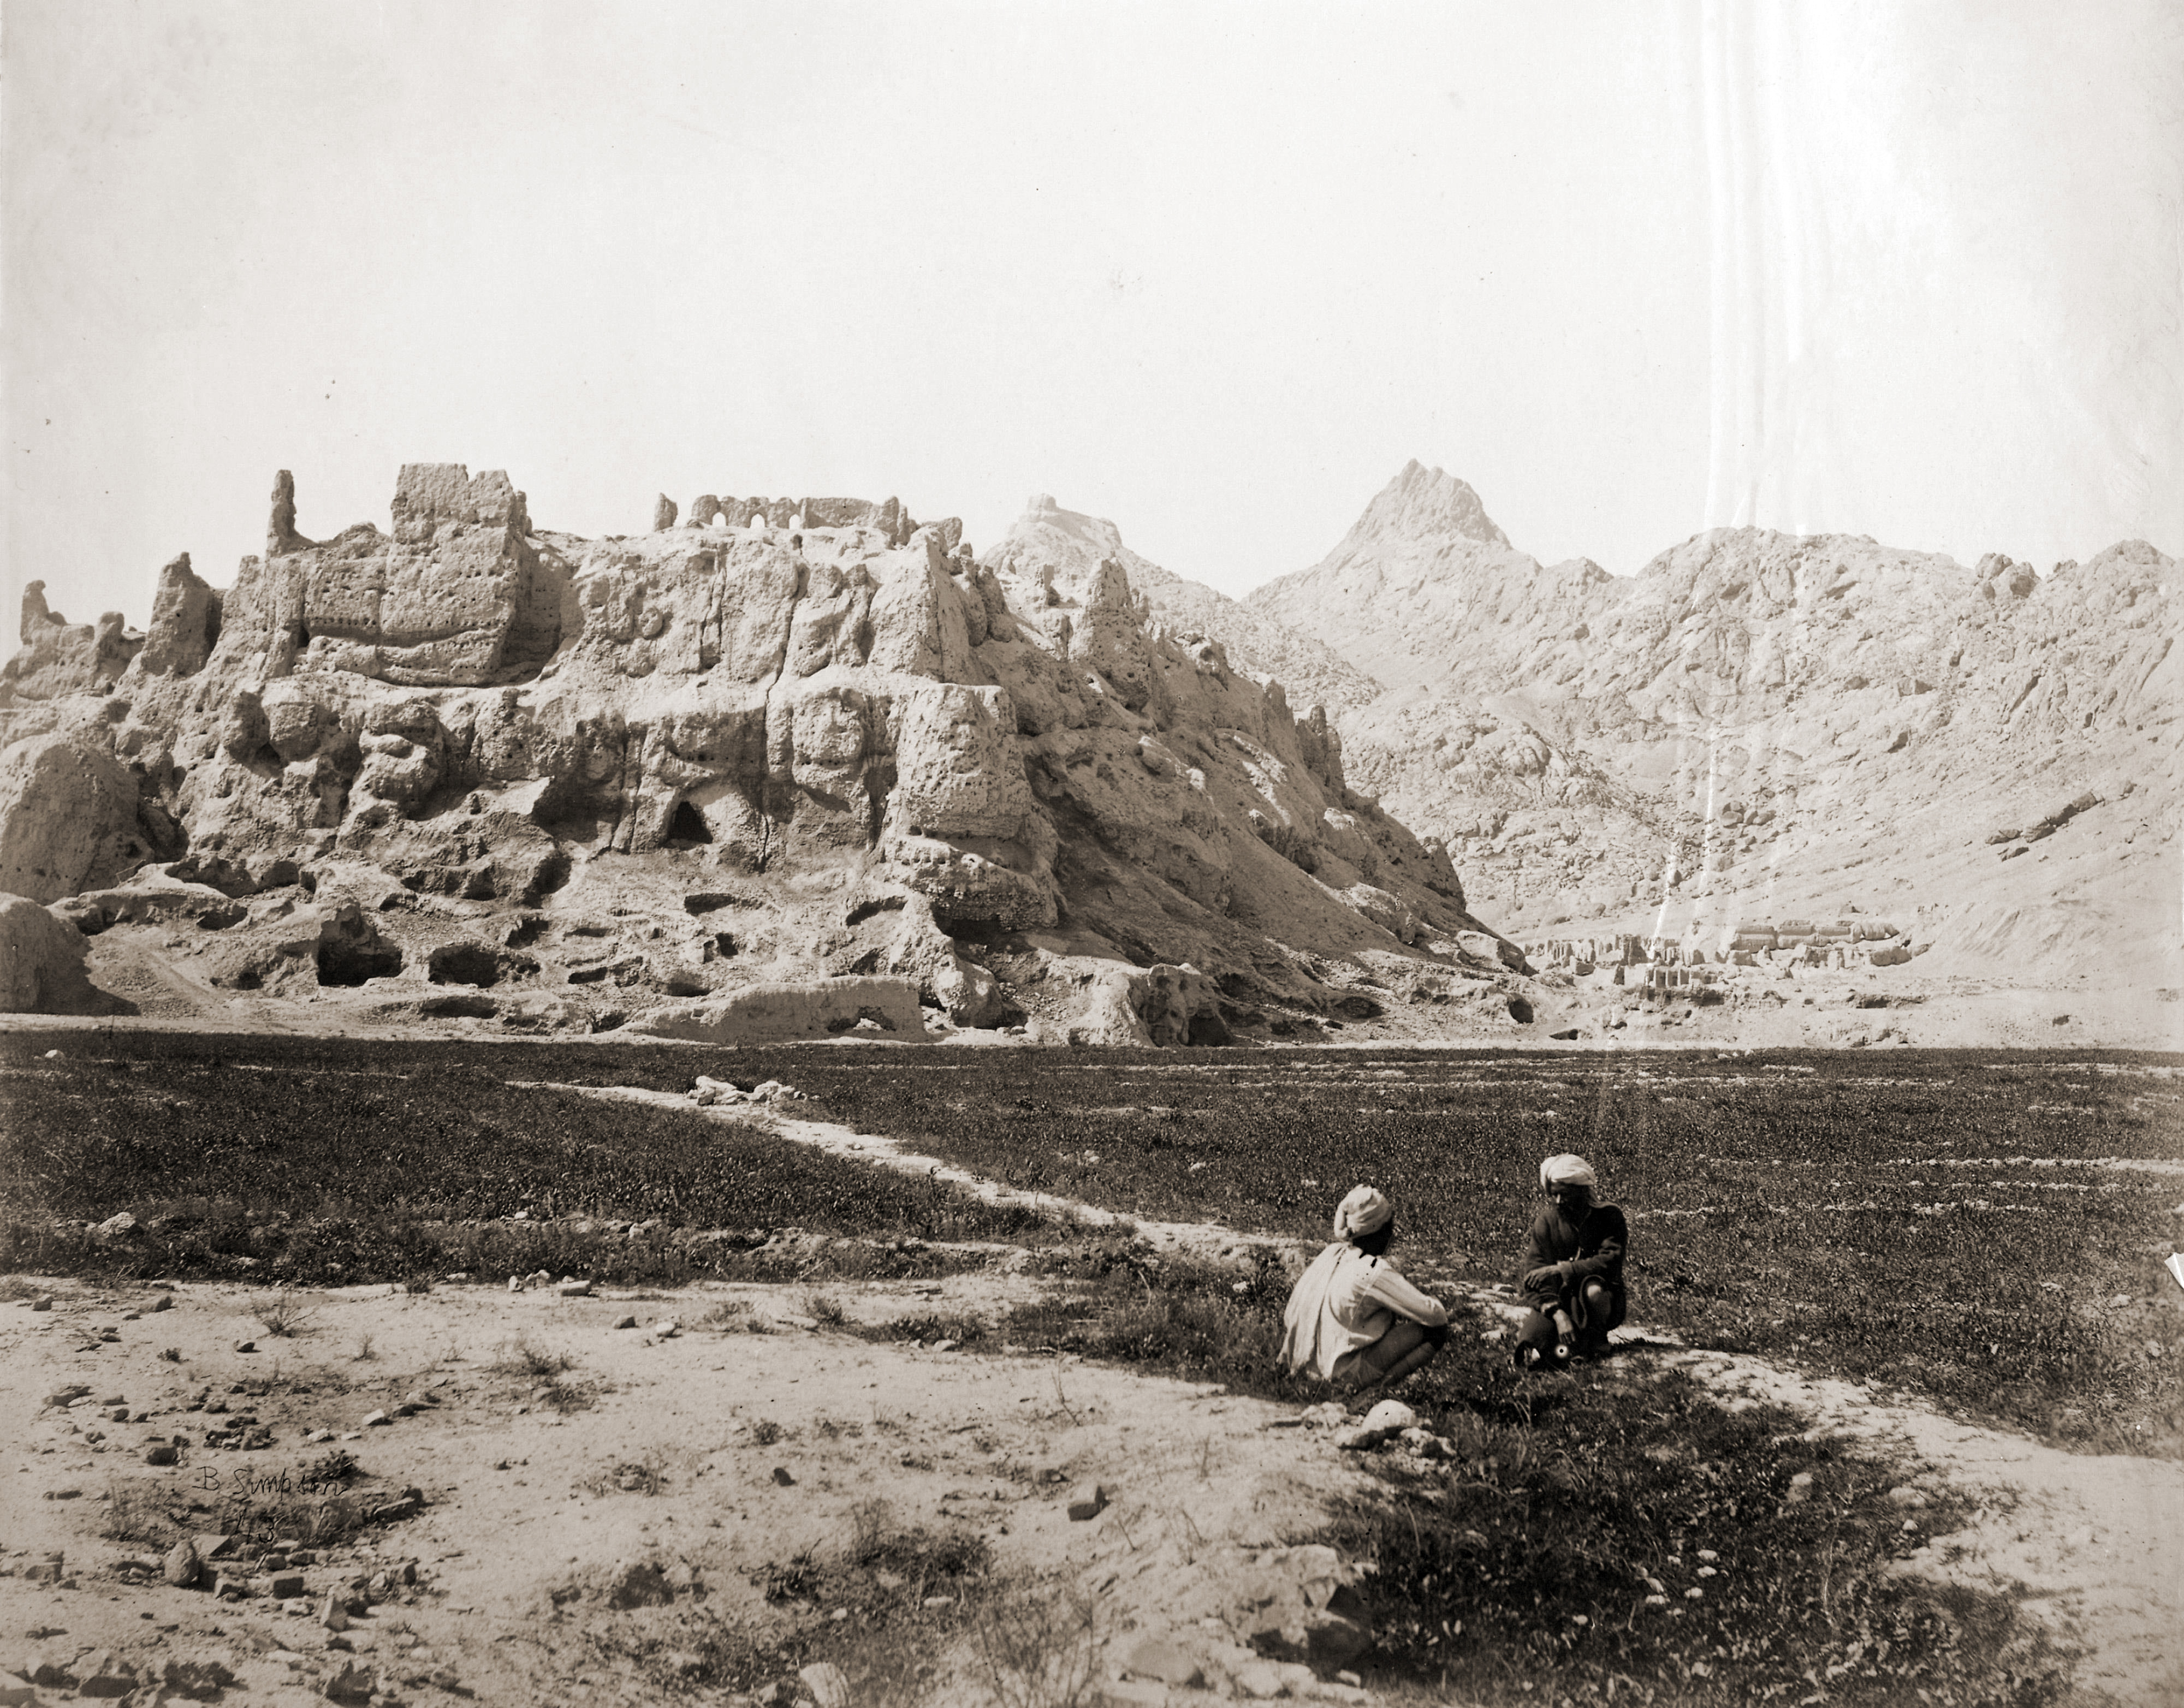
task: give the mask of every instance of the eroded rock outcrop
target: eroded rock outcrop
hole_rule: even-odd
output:
[[[972,555],[955,519],[920,525],[897,500],[699,498],[682,527],[665,500],[650,532],[594,540],[539,529],[505,474],[421,463],[401,469],[387,532],[363,522],[320,541],[298,532],[293,480],[276,481],[266,545],[221,593],[179,559],[162,573],[151,637],[134,666],[40,711],[68,728],[17,761],[1,798],[14,887],[47,898],[114,887],[135,863],[176,856],[248,917],[203,926],[187,945],[220,988],[270,994],[306,985],[371,989],[423,1015],[515,1013],[502,987],[575,986],[550,999],[603,1026],[682,1004],[677,1025],[751,1029],[736,996],[813,978],[894,980],[888,1026],[1017,1025],[1168,1043],[1218,1042],[1268,1003],[1329,1009],[1319,968],[1354,948],[1422,958],[1468,921],[1451,865],[1345,786],[1340,740],[1319,711],[1299,721],[1283,693],[1231,669],[1218,643],[1148,627],[1115,530],[1040,501],[989,562]],[[1031,955],[1074,1006],[1031,1013],[1000,971]],[[117,944],[173,897],[84,910]],[[311,873],[311,901],[267,900],[259,875]],[[491,965],[495,996],[454,1000],[440,985]],[[781,1009],[822,1031],[841,1015],[809,1002]]]
[[[85,971],[86,944],[79,930],[27,897],[0,893],[0,1013],[98,1015],[133,1013],[133,1005],[95,987]]]
[[[145,643],[145,635],[128,628],[120,613],[104,613],[95,624],[71,624],[47,604],[44,581],[34,580],[25,587],[20,623],[20,649],[0,668],[0,709],[26,702],[54,701],[77,695],[104,692],[120,678]]]
[[[193,573],[189,554],[184,553],[162,569],[153,598],[150,627],[131,668],[146,674],[188,676],[203,668],[220,636],[221,594]]]
[[[96,731],[30,737],[0,751],[0,890],[47,903],[111,882],[141,865],[157,851],[141,820],[137,782],[128,769],[98,745]]]

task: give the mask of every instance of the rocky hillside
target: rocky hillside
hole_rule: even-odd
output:
[[[1344,1025],[1401,1037],[1511,1030],[1533,1021],[1533,988],[1470,915],[1447,854],[1347,788],[1334,732],[1231,665],[1219,642],[1150,626],[1133,576],[1158,578],[1104,525],[1041,503],[984,562],[951,520],[920,526],[894,500],[698,498],[682,526],[663,498],[650,533],[589,540],[538,526],[505,475],[415,464],[400,471],[387,532],[364,521],[323,542],[301,537],[290,477],[276,483],[265,549],[216,589],[181,556],[162,572],[149,630],[67,624],[31,589],[20,653],[0,684],[0,887],[69,924],[61,938],[14,908],[15,956],[89,960],[10,978],[16,1002],[252,1022],[326,1002],[347,1019],[638,1031],[695,1038],[1006,1029],[1028,1038],[1170,1043],[1316,1036]]]
[[[1340,716],[1350,779],[1422,833],[1446,838],[1479,912],[1526,939],[1626,931],[1714,943],[1769,919],[1902,913],[1936,954],[1924,970],[2032,982],[2073,977],[2172,989],[2184,980],[2178,942],[2179,716],[2184,713],[2184,598],[2176,561],[2137,541],[2043,573],[1997,554],[1973,566],[1857,537],[1718,530],[1671,548],[1630,578],[1611,577],[1587,560],[1546,566],[1512,547],[1468,485],[1410,464],[1319,565],[1264,586],[1242,603],[1261,622],[1310,630],[1387,689]],[[2040,830],[2037,843],[1998,832]]]
[[[1210,637],[1219,638],[1230,666],[1260,682],[1280,682],[1291,704],[1323,708],[1332,716],[1363,706],[1380,696],[1384,686],[1309,632],[1269,618],[1201,583],[1177,576],[1128,548],[1113,522],[1060,509],[1049,494],[1034,495],[1003,548],[1012,560],[1028,565],[1083,564],[1110,558],[1123,568],[1145,612],[1187,645]]]

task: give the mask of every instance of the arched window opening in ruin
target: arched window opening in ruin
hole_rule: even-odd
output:
[[[712,843],[712,835],[702,815],[692,804],[686,800],[677,804],[669,827],[666,840],[670,845],[705,845]]]

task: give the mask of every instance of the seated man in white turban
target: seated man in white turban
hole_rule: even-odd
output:
[[[1628,1239],[1627,1221],[1620,1208],[1593,1203],[1596,1172],[1582,1157],[1566,1154],[1549,1158],[1540,1166],[1540,1187],[1550,1203],[1531,1225],[1518,1271],[1520,1297],[1531,1308],[1519,1329],[1514,1354],[1520,1366],[1568,1362],[1574,1355],[1601,1352],[1607,1344],[1607,1332],[1624,1321],[1627,1300],[1622,1271]]]
[[[1344,1199],[1334,1214],[1335,1238],[1300,1277],[1285,1309],[1283,1357],[1291,1372],[1310,1368],[1330,1383],[1355,1390],[1393,1387],[1431,1360],[1449,1338],[1448,1314],[1444,1305],[1412,1286],[1385,1258],[1395,1233],[1391,1205],[1379,1191],[1361,1184]]]

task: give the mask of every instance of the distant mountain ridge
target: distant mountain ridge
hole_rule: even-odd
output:
[[[2184,706],[2184,595],[2176,560],[2138,541],[2042,576],[2000,554],[1972,565],[1846,534],[1796,537],[1753,527],[1698,533],[1620,579],[1585,559],[1546,566],[1512,544],[1467,482],[1412,461],[1318,564],[1268,582],[1234,604],[1251,623],[1146,583],[1152,615],[1273,658],[1273,637],[1309,634],[1385,691],[1334,705],[1349,779],[1422,835],[1446,838],[1476,906],[1505,929],[1530,936],[1586,920],[1655,924],[1789,907],[1817,912],[1873,902],[1915,889],[1917,907],[1975,909],[1981,925],[1936,937],[1992,964],[2033,943],[2077,965],[2131,966],[2172,982],[2179,962],[2174,886],[2156,871],[2149,850],[2173,848],[2179,826],[2176,723]],[[2070,874],[2006,866],[1983,839],[2089,787],[2120,804],[2082,821],[2076,851],[2114,850]]]

